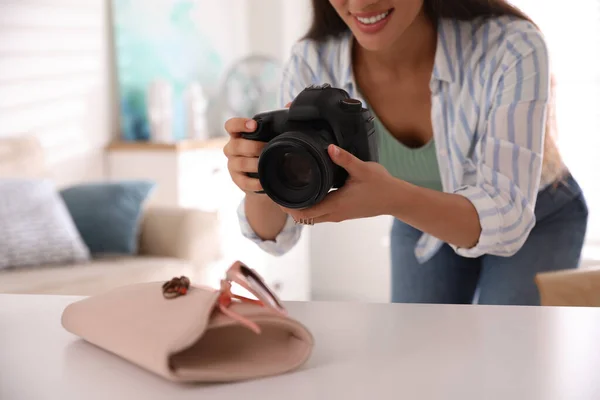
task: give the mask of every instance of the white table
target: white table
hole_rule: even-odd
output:
[[[305,323],[315,335],[317,345],[310,361],[298,372],[271,378],[226,385],[179,385],[170,383],[84,342],[64,331],[60,324],[60,316],[64,307],[76,298],[47,296],[0,295],[0,400],[34,400],[57,399],[63,400],[124,399],[148,400],[205,399],[304,399],[421,399],[504,399],[550,400],[559,399],[600,399],[600,309],[417,305],[338,303],[290,303],[290,313]]]

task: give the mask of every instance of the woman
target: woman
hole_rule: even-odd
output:
[[[240,132],[250,132],[256,127],[251,119],[233,118],[224,125],[232,138],[225,148],[233,181],[247,193],[239,211],[243,233],[273,255],[285,253],[297,242],[302,226],[293,221],[330,222],[388,214],[395,217],[391,233],[392,302],[472,303],[477,291],[479,304],[540,304],[534,280],[536,272],[577,268],[587,226],[587,208],[581,190],[562,162],[555,145],[552,93],[547,46],[541,33],[526,15],[502,0],[313,0],[314,18],[307,36],[295,45],[283,79],[281,105],[288,104],[306,85],[327,83],[345,89],[353,97],[361,99],[375,114],[380,153],[379,163],[367,163],[332,145],[328,150],[333,161],[348,171],[350,179],[342,189],[329,194],[323,202],[304,210],[283,210],[264,195],[254,194],[261,184],[245,174],[257,171],[257,157],[264,144],[240,139]]]

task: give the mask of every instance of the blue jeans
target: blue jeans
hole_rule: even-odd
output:
[[[511,305],[539,305],[540,301],[534,278],[538,272],[578,268],[587,226],[588,210],[582,191],[573,177],[569,175],[556,187],[548,187],[539,193],[535,208],[536,224],[522,248],[514,256],[506,257],[487,255],[476,258],[466,258],[458,255],[446,243],[427,263],[419,264],[414,256],[414,248],[422,232],[398,220],[394,220],[391,233],[392,293],[392,302],[409,303],[472,304],[476,299],[478,304]]]

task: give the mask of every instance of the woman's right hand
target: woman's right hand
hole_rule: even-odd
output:
[[[247,118],[231,118],[225,122],[225,130],[230,134],[230,139],[225,146],[223,151],[228,160],[228,169],[233,182],[243,191],[248,194],[263,190],[258,179],[248,176],[248,173],[257,173],[258,169],[258,158],[262,150],[266,143],[242,138],[242,133],[249,133],[254,131],[257,127],[257,123],[253,119]]]
[[[230,134],[230,139],[223,149],[224,153],[228,159],[228,169],[233,181],[240,189],[246,193],[244,210],[247,221],[256,235],[264,240],[274,240],[284,227],[288,215],[274,202],[266,195],[254,194],[262,189],[259,179],[248,176],[248,173],[257,173],[259,156],[266,143],[242,138],[243,133],[255,131],[257,127],[256,120],[245,118],[232,118],[225,122],[225,129]]]

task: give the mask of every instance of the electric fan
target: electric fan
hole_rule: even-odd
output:
[[[226,73],[222,82],[221,89],[217,95],[222,122],[232,117],[251,117],[260,112],[272,110],[279,107],[278,100],[279,89],[282,77],[282,65],[274,58],[263,55],[250,55],[234,63]]]

